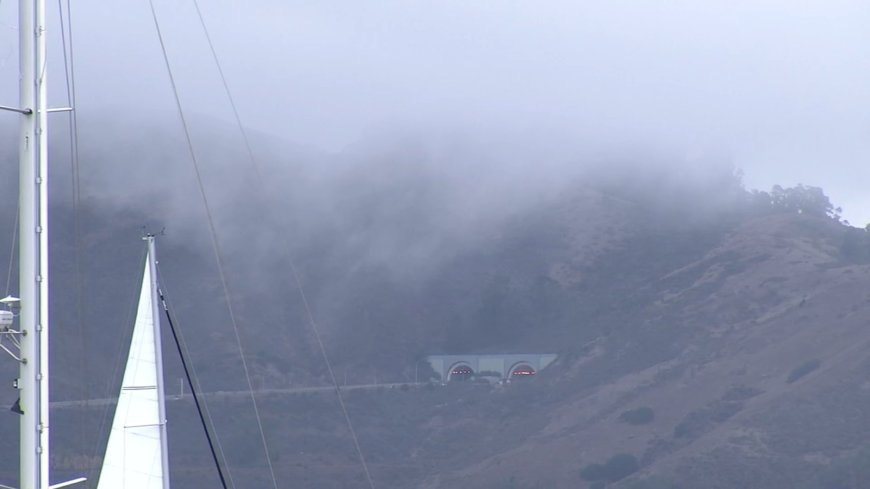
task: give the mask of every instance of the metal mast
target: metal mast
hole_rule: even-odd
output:
[[[49,484],[49,374],[48,219],[47,117],[50,112],[67,111],[73,108],[51,109],[47,108],[45,0],[19,0],[20,98],[18,107],[0,106],[0,110],[18,113],[21,117],[19,147],[19,299],[12,297],[0,299],[0,303],[9,309],[0,310],[0,349],[19,362],[19,375],[13,386],[20,391],[19,398],[11,409],[20,415],[20,489],[57,489],[85,481],[81,478],[53,485]],[[18,330],[12,328],[14,312],[20,308]]]
[[[46,56],[45,0],[19,0],[20,59],[20,106],[24,111],[21,119],[19,149],[20,157],[20,292],[21,303],[20,324],[20,373],[17,385],[20,390],[20,408],[23,412],[20,425],[20,489],[45,489],[49,487],[49,472],[48,293],[47,151]]]
[[[169,473],[166,418],[162,352],[162,344],[160,326],[160,315],[158,297],[155,236],[149,233],[143,238],[147,243],[147,264],[150,274],[150,287],[155,358],[157,373],[156,377],[158,400],[160,429],[161,459],[163,479],[162,484],[164,489],[169,489]]]

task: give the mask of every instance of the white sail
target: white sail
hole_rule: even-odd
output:
[[[146,263],[132,340],[120,393],[97,489],[168,489],[165,419],[159,323],[156,311],[156,289],[154,282],[153,248],[149,237],[149,258]]]

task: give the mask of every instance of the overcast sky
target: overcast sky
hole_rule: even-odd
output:
[[[635,0],[439,1],[217,0],[200,2],[245,124],[295,142],[335,151],[375,135],[382,137],[398,130],[457,132],[489,142],[527,140],[540,144],[615,147],[642,144],[695,158],[732,158],[753,188],[804,183],[822,186],[856,226],[870,221],[870,79],[870,2],[859,0]],[[173,120],[173,105],[147,2],[75,0],[74,20],[80,115],[84,117],[106,111],[141,112]],[[187,109],[229,121],[230,115],[192,4],[186,0],[155,0]],[[0,89],[9,94],[1,103],[15,102],[15,2],[0,2]],[[62,95],[60,58],[53,57],[53,95]],[[56,36],[51,49],[60,51]]]

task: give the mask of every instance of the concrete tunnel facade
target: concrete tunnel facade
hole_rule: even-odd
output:
[[[440,377],[441,382],[447,382],[453,380],[459,380],[459,376],[463,376],[463,380],[476,375],[498,375],[501,380],[506,380],[519,376],[534,375],[552,363],[557,358],[557,354],[522,353],[524,354],[477,354],[455,355],[433,355],[426,358],[431,367]]]

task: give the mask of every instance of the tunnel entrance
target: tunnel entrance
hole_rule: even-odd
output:
[[[511,369],[509,377],[511,379],[517,379],[528,378],[533,376],[537,373],[535,369],[531,366],[527,364],[520,364]]]
[[[471,379],[474,375],[474,371],[469,365],[465,364],[457,364],[450,369],[448,376],[448,381],[467,381]]]

